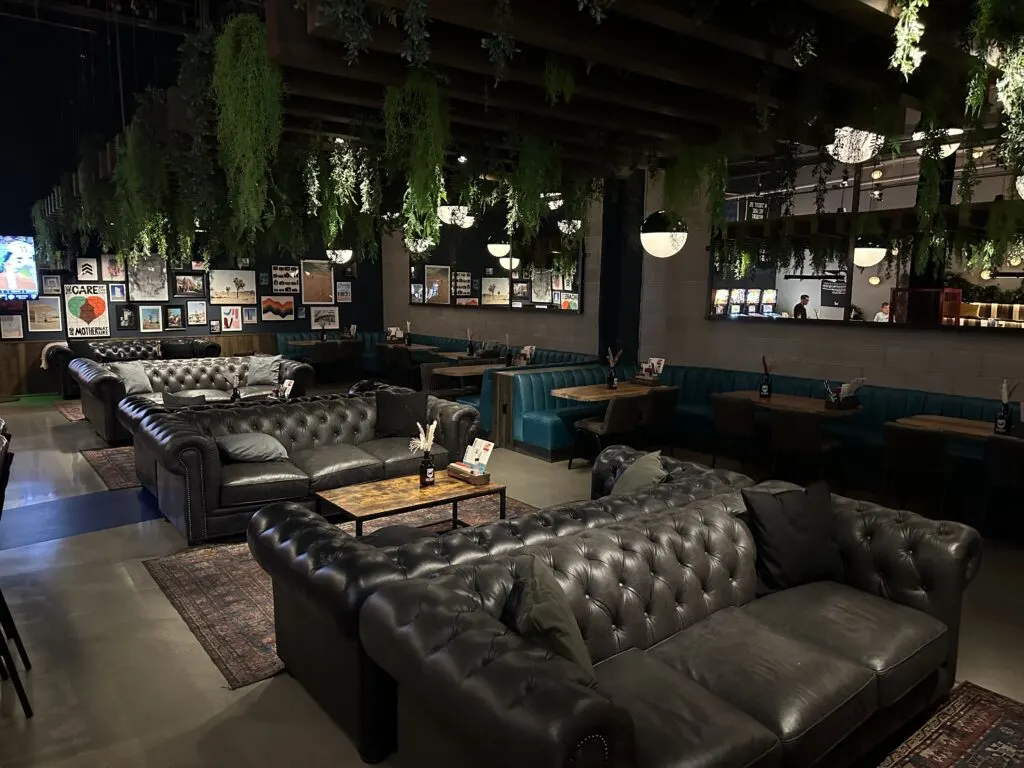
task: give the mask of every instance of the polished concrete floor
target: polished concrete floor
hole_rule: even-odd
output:
[[[348,768],[362,765],[350,742],[287,675],[232,692],[226,688],[223,678],[145,570],[142,560],[183,549],[181,537],[160,519],[61,536],[58,525],[43,541],[0,549],[0,584],[12,607],[35,666],[26,678],[37,716],[26,722],[9,683],[0,687],[0,768],[99,768],[268,767],[311,764]],[[968,593],[963,622],[960,677],[1024,701],[1024,551],[1004,546],[989,546],[980,575]],[[127,503],[128,495],[96,494],[104,485],[76,451],[102,445],[85,423],[70,424],[50,409],[10,409],[0,413],[9,422],[17,452],[9,500],[26,516],[58,498],[83,497],[69,514],[102,514],[103,508]],[[564,464],[551,464],[506,451],[495,451],[492,473],[509,485],[509,495],[538,506],[589,496],[589,468],[567,471]]]

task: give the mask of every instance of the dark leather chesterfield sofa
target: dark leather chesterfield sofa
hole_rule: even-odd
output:
[[[204,338],[155,340],[151,339],[125,339],[100,340],[69,340],[68,346],[51,346],[46,352],[47,369],[57,370],[60,384],[60,394],[66,398],[78,397],[80,393],[79,383],[70,376],[69,366],[73,359],[86,358],[102,363],[119,361],[208,357],[217,357],[222,353],[219,343]]]
[[[293,402],[253,403],[231,407],[199,407],[150,415],[141,422],[135,435],[136,453],[155,458],[155,491],[161,512],[191,544],[244,532],[254,512],[274,501],[295,501],[298,509],[313,508],[317,491],[416,473],[422,456],[409,451],[409,437],[378,438],[374,436],[377,414],[375,397],[331,396],[306,398]],[[467,444],[475,438],[480,416],[473,408],[434,398],[428,398],[428,419],[439,421],[432,453],[436,467],[445,467],[453,455],[463,456]],[[219,436],[251,432],[267,433],[282,442],[289,455],[288,461],[231,463],[223,460],[215,440]],[[153,478],[146,477],[146,485],[152,490]]]
[[[568,539],[454,567],[432,576],[386,585],[369,598],[361,612],[360,637],[370,657],[398,682],[398,765],[668,767],[844,766],[944,697],[955,678],[962,594],[979,567],[982,540],[974,529],[834,496],[834,528],[844,564],[841,581],[812,583],[755,599],[754,543],[745,525],[734,515],[736,494],[582,533]],[[507,629],[498,617],[528,554],[550,565],[567,595],[596,669],[595,687],[577,665],[548,652]],[[793,486],[765,483],[772,491]]]
[[[154,392],[140,395],[160,405],[164,392],[178,393],[187,392],[204,395],[207,402],[230,402],[236,380],[241,399],[266,397],[278,387],[271,385],[246,386],[249,357],[217,357],[188,359],[155,359],[142,361]],[[100,436],[110,443],[124,442],[131,438],[131,434],[122,427],[117,415],[120,401],[126,397],[125,382],[105,364],[81,357],[71,362],[69,369],[72,377],[81,387],[83,413]],[[294,381],[292,396],[303,396],[313,383],[314,371],[308,364],[282,359],[279,374],[279,384],[288,378]]]
[[[270,504],[254,515],[248,529],[249,548],[257,561],[272,577],[278,654],[288,670],[356,743],[365,762],[380,762],[395,747],[396,705],[394,681],[369,659],[359,639],[360,609],[368,597],[386,583],[437,572],[454,564],[467,563],[495,554],[515,551],[524,546],[575,534],[592,527],[609,525],[625,519],[685,505],[692,501],[750,485],[751,479],[738,473],[710,469],[698,464],[677,462],[675,482],[651,487],[636,495],[562,504],[511,520],[469,527],[433,537],[413,529],[413,539],[403,544],[377,540],[374,533],[356,540],[326,520],[297,504]]]

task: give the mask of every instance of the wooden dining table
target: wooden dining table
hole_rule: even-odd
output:
[[[437,351],[439,347],[415,343],[411,344],[406,344],[402,342],[398,342],[396,343],[381,343],[377,346],[386,347],[393,349],[406,349],[406,350],[419,352],[426,351]]]
[[[491,363],[489,364],[484,364],[460,366],[455,366],[435,368],[431,373],[435,376],[443,376],[459,378],[464,378],[482,376],[489,370],[497,368],[505,368],[504,363]]]
[[[638,397],[645,396],[658,387],[636,384],[629,382],[621,382],[616,389],[609,389],[606,384],[598,384],[561,388],[550,390],[553,397],[589,403],[607,402],[617,397]]]
[[[903,426],[943,433],[943,434],[976,439],[986,439],[994,435],[994,424],[990,421],[983,421],[936,415],[921,414],[896,419],[894,423]]]
[[[440,351],[436,353],[439,357],[442,357],[451,360],[460,361],[467,360],[479,359],[470,355],[466,352],[454,351],[442,352]]]
[[[860,412],[860,407],[849,409],[835,409],[827,408],[824,399],[780,394],[774,394],[769,398],[761,398],[759,391],[736,391],[732,392],[713,393],[712,397],[750,400],[756,405],[769,410],[808,413],[830,418],[850,416]]]

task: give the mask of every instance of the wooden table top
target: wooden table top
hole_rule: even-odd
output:
[[[994,426],[993,422],[966,419],[936,415],[928,415],[924,414],[900,418],[893,422],[899,425],[964,437],[980,439],[985,439],[994,435]]]
[[[313,347],[320,344],[341,344],[362,343],[357,339],[345,338],[347,339],[327,339],[326,341],[314,340],[292,340],[287,343],[291,346],[308,347]]]
[[[477,359],[466,352],[454,351],[450,351],[446,352],[437,352],[438,356],[453,360],[468,360]]]
[[[481,376],[487,371],[496,368],[505,368],[504,363],[492,363],[487,364],[456,366],[437,368],[433,369],[433,375],[438,376],[461,377],[470,377]]]
[[[609,389],[606,384],[599,384],[553,389],[550,394],[555,397],[583,402],[606,402],[618,397],[634,397],[645,396],[657,387],[636,384],[629,382],[620,382],[617,389]]]
[[[482,485],[473,485],[451,477],[446,470],[435,471],[435,484],[424,488],[419,486],[419,474],[348,486],[317,493],[322,500],[334,506],[353,519],[367,518],[389,513],[401,513],[435,505],[459,501],[500,492],[505,489],[505,485],[492,482]]]
[[[826,408],[824,398],[813,398],[780,394],[774,394],[769,398],[761,398],[758,391],[735,391],[733,392],[714,393],[712,397],[718,397],[751,400],[757,405],[770,410],[787,411],[793,411],[816,414],[826,417],[841,417],[850,416],[859,412],[861,408],[841,410]]]
[[[394,349],[406,349],[412,351],[437,351],[439,347],[415,343],[407,345],[403,342],[399,342],[397,343],[381,343],[377,346],[384,347],[388,347]]]

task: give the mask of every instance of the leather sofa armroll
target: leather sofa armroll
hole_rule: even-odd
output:
[[[109,402],[112,410],[117,401],[124,397],[125,391],[123,379],[105,366],[93,360],[81,357],[71,361],[69,368],[70,374],[80,385],[84,389],[105,402]]]
[[[196,358],[212,358],[221,356],[221,348],[220,344],[209,339],[199,338],[192,341],[192,356]]]
[[[397,681],[398,688],[436,712],[458,713],[467,748],[480,755],[479,766],[614,766],[626,768],[635,764],[634,727],[628,715],[588,683],[587,677],[577,665],[530,643],[507,628],[493,612],[501,611],[492,594],[478,594],[458,571],[429,580],[417,579],[388,585],[371,597],[362,610],[360,637],[370,656]],[[495,580],[484,579],[489,587],[508,582],[495,593],[506,595],[513,577],[510,569],[519,558],[510,558],[482,567],[495,572]]]
[[[314,370],[311,365],[282,357],[279,375],[279,383],[283,383],[287,379],[292,379],[294,383],[290,396],[292,398],[305,396],[312,388],[314,384]]]
[[[451,461],[461,461],[467,447],[476,438],[480,424],[480,412],[473,407],[428,395],[428,422],[437,419],[439,433],[436,437],[437,441],[447,449]]]
[[[639,457],[644,455],[644,451],[639,451],[624,445],[615,445],[604,449],[595,460],[592,466],[591,499],[597,499],[610,494],[619,471],[630,465]]]

